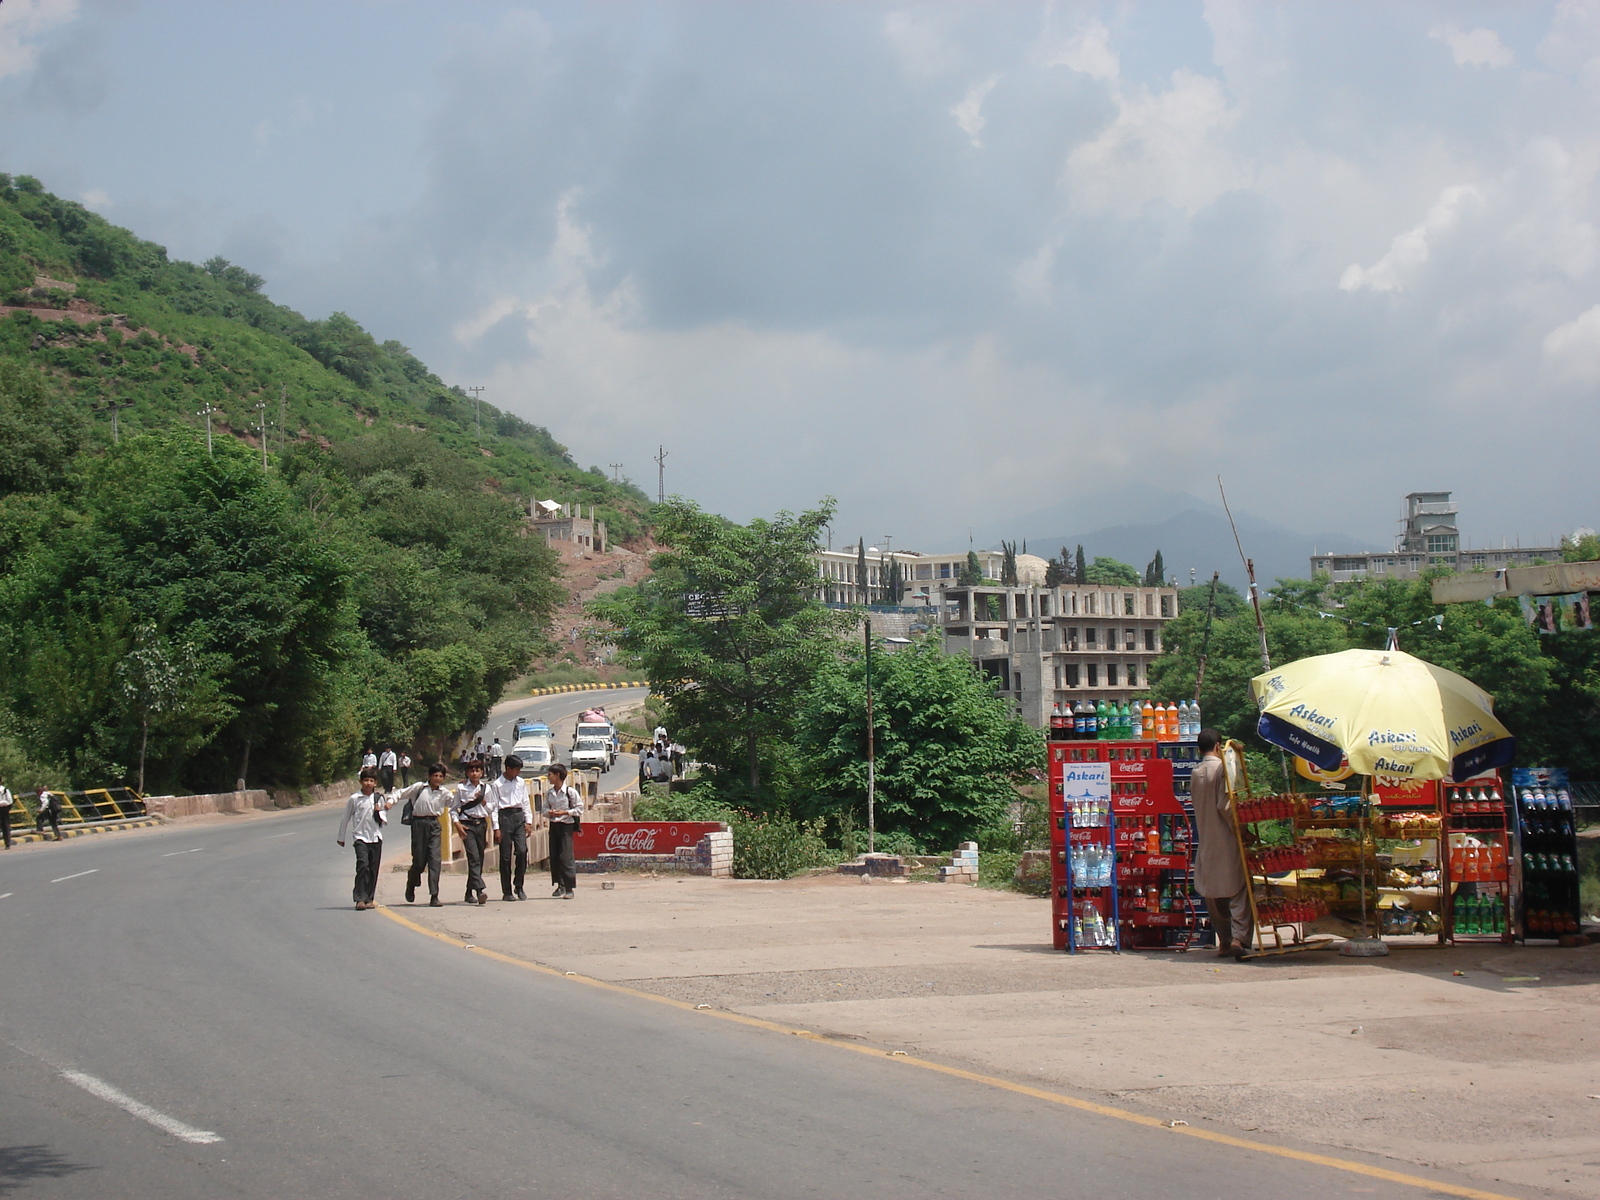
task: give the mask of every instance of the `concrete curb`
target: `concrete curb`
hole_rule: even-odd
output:
[[[162,819],[153,816],[139,819],[62,827],[62,839],[72,838],[94,834],[103,834],[157,826],[165,823]],[[30,831],[21,833],[13,832],[13,843],[18,844],[53,841],[54,836]]]
[[[528,694],[534,697],[574,692],[649,687],[648,681],[619,681],[611,683],[596,683],[574,684],[532,689]]]

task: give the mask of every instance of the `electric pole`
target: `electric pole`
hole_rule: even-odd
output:
[[[266,472],[268,463],[267,456],[267,426],[265,422],[265,411],[267,403],[263,395],[258,401],[255,407],[258,413],[258,429],[260,436],[261,455],[263,471]]]
[[[480,441],[482,436],[481,419],[481,392],[485,389],[481,386],[476,386],[465,389],[474,393],[475,401],[475,415],[477,430],[477,435]]]
[[[93,406],[95,412],[109,412],[113,430],[114,444],[120,445],[120,435],[118,417],[118,411],[134,406],[131,399],[113,400],[107,400]]]
[[[654,459],[658,466],[658,504],[663,504],[665,499],[664,480],[664,463],[668,454],[663,447],[658,446],[658,454]]]
[[[286,451],[286,385],[280,385],[280,455]]]
[[[211,417],[214,412],[220,411],[215,406],[208,403],[204,409],[196,414],[205,417],[208,457],[213,457],[212,432],[212,426]]]
[[[623,464],[619,463],[611,463],[609,464],[613,471],[613,480],[614,484],[620,484],[620,469]]]

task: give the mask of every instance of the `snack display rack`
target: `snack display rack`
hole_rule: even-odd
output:
[[[1312,818],[1305,798],[1290,794],[1252,799],[1242,743],[1230,740],[1223,748],[1230,804],[1239,833],[1239,854],[1249,885],[1248,893],[1254,930],[1253,949],[1246,957],[1270,956],[1322,948],[1335,940],[1329,935],[1309,935],[1306,926],[1331,911],[1321,877],[1326,868],[1321,861],[1323,850],[1302,834],[1306,829],[1354,831],[1355,839],[1342,838],[1359,869],[1366,859],[1369,840],[1363,817]],[[1266,825],[1290,820],[1294,838],[1289,846],[1271,846]],[[1338,853],[1341,864],[1347,853],[1343,847]]]
[[[1103,948],[1189,949],[1201,936],[1205,912],[1193,894],[1192,816],[1173,790],[1174,762],[1163,750],[1193,750],[1192,746],[1144,741],[1070,741],[1050,743],[1050,786],[1055,946],[1059,949],[1101,948],[1083,921],[1109,923],[1113,942]],[[1107,800],[1105,824],[1074,824],[1072,800],[1086,801],[1092,797]]]
[[[1521,885],[1516,889],[1521,902],[1516,908],[1516,927],[1521,939],[1557,939],[1579,933],[1581,926],[1577,838],[1567,773],[1564,768],[1515,768],[1512,772],[1513,878]]]

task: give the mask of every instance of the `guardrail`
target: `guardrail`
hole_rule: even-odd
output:
[[[540,696],[585,691],[649,687],[649,681],[621,681],[602,683],[587,683],[563,685],[532,689],[528,694],[532,696]]]
[[[146,816],[146,807],[142,796],[131,788],[117,787],[74,792],[52,791],[47,794],[61,798],[60,824],[64,826],[84,825],[107,821],[140,818]],[[36,823],[38,807],[36,794],[25,793],[14,796],[13,832],[23,832],[25,825]],[[21,820],[16,814],[20,811]]]

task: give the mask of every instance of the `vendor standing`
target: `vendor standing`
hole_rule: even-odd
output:
[[[1249,898],[1249,880],[1244,871],[1237,828],[1229,805],[1225,767],[1220,754],[1221,735],[1214,729],[1202,729],[1196,743],[1203,757],[1191,775],[1191,799],[1193,804],[1197,844],[1195,852],[1195,889],[1206,901],[1212,926],[1218,938],[1218,957],[1241,957],[1250,949],[1252,928]]]

